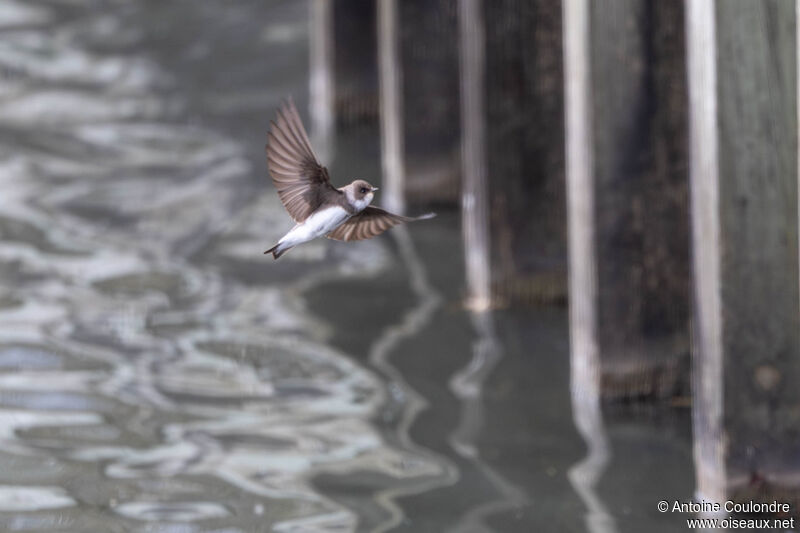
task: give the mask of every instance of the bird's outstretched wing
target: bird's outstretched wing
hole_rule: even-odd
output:
[[[382,233],[392,227],[403,223],[431,218],[436,215],[431,213],[418,217],[408,217],[394,214],[377,207],[369,206],[357,214],[353,216],[327,235],[328,238],[344,241],[349,241],[369,239]]]
[[[318,162],[313,152],[307,135],[293,102],[290,100],[282,105],[275,120],[271,122],[266,149],[269,171],[280,198],[290,216],[298,223],[302,222],[321,205],[327,196],[342,194],[330,184],[328,170]]]

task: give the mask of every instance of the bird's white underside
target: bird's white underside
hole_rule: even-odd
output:
[[[280,239],[279,243],[284,248],[288,248],[326,235],[335,229],[348,219],[351,216],[342,207],[336,206],[320,210],[314,213],[303,222],[298,224]]]

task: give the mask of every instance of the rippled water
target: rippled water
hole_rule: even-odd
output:
[[[280,98],[292,93],[302,104],[307,84],[307,5],[293,1],[248,1],[4,0],[0,5],[0,394],[0,529],[11,531],[482,531],[583,530],[584,502],[567,480],[567,470],[583,458],[584,446],[573,427],[569,402],[565,313],[563,309],[471,316],[459,304],[463,289],[459,223],[454,213],[374,241],[349,244],[322,241],[303,245],[276,264],[260,254],[291,225],[267,181],[261,152],[266,126]],[[685,434],[680,423],[653,468],[675,472],[667,483],[675,493],[691,487]],[[377,172],[375,136],[361,131],[351,142],[364,143],[364,161],[335,160],[331,168]],[[637,524],[651,511],[634,508]],[[626,466],[620,478],[632,479]]]

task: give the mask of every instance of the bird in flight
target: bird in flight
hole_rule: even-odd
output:
[[[276,120],[272,121],[266,148],[269,172],[283,204],[296,225],[279,240],[277,244],[263,253],[272,253],[275,260],[293,247],[321,236],[342,241],[369,239],[396,225],[416,220],[432,218],[435,214],[429,214],[418,217],[406,217],[369,205],[378,189],[360,178],[341,188],[334,188],[330,182],[328,170],[316,159],[296,108],[290,99],[279,109]]]

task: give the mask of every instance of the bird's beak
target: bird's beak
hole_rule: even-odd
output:
[[[377,191],[380,189],[377,187],[372,187],[371,190],[373,192]]]

